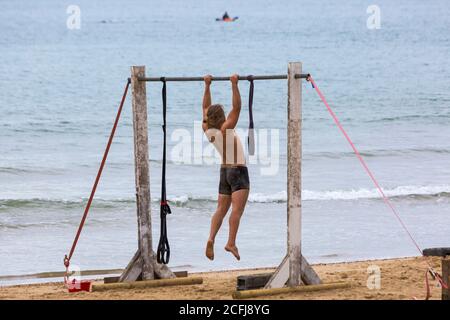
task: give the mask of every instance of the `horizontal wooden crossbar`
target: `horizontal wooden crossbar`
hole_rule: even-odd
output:
[[[441,247],[439,248],[428,248],[423,250],[423,255],[426,256],[437,256],[441,257],[450,256],[450,247]]]

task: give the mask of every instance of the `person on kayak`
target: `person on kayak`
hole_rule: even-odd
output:
[[[227,10],[223,15],[222,20],[229,20],[230,18],[227,12]]]

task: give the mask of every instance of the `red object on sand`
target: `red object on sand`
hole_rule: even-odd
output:
[[[70,282],[66,282],[66,285],[68,289],[69,293],[72,293],[84,291],[89,292],[91,287],[91,281],[78,281],[75,279],[74,279]]]

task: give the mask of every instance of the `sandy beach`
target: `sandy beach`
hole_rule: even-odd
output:
[[[339,281],[350,281],[355,285],[351,288],[305,293],[293,293],[264,297],[264,299],[321,299],[396,300],[425,299],[424,276],[427,262],[422,258],[401,258],[397,259],[378,260],[343,263],[314,265],[314,268],[325,283]],[[104,292],[96,292],[68,293],[62,283],[50,283],[4,287],[0,288],[0,299],[42,299],[57,300],[62,299],[67,300],[72,299],[93,300],[130,299],[144,300],[189,299],[203,300],[218,299],[231,299],[231,295],[235,288],[237,275],[264,273],[272,271],[274,269],[248,269],[243,270],[197,273],[190,275],[203,277],[204,281],[201,285],[167,287],[163,288],[116,290]],[[381,288],[369,290],[367,286],[368,272],[367,267],[376,265],[381,269]],[[441,299],[441,289],[431,280],[432,299]],[[429,259],[434,269],[440,272],[440,259]]]
[[[92,0],[71,4],[54,0],[2,2],[0,15],[0,151],[0,300],[109,300],[153,300],[203,300],[202,304],[217,304],[209,300],[229,300],[257,296],[251,292],[237,292],[237,277],[257,274],[244,285],[274,289],[255,299],[286,300],[450,300],[450,242],[448,220],[450,213],[450,43],[449,1],[378,1],[374,5],[357,1],[202,1],[110,0],[106,6]],[[69,293],[63,276],[66,269],[80,274],[90,291]],[[153,280],[129,284],[141,278]],[[179,310],[178,315],[195,315]]]

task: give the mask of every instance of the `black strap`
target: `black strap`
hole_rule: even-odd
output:
[[[170,248],[167,236],[167,223],[166,218],[167,214],[171,214],[171,210],[167,202],[166,195],[166,111],[167,107],[166,88],[166,81],[164,77],[160,78],[163,83],[162,93],[163,113],[163,123],[162,127],[163,131],[163,151],[162,168],[161,191],[160,218],[160,237],[157,250],[157,263],[168,264],[170,257]]]
[[[253,76],[249,75],[246,79],[250,82],[249,95],[249,104],[248,102],[249,110],[249,120],[248,141],[248,151],[249,155],[254,155],[255,153],[255,144],[254,129],[253,114],[252,110],[253,106],[254,81]]]

